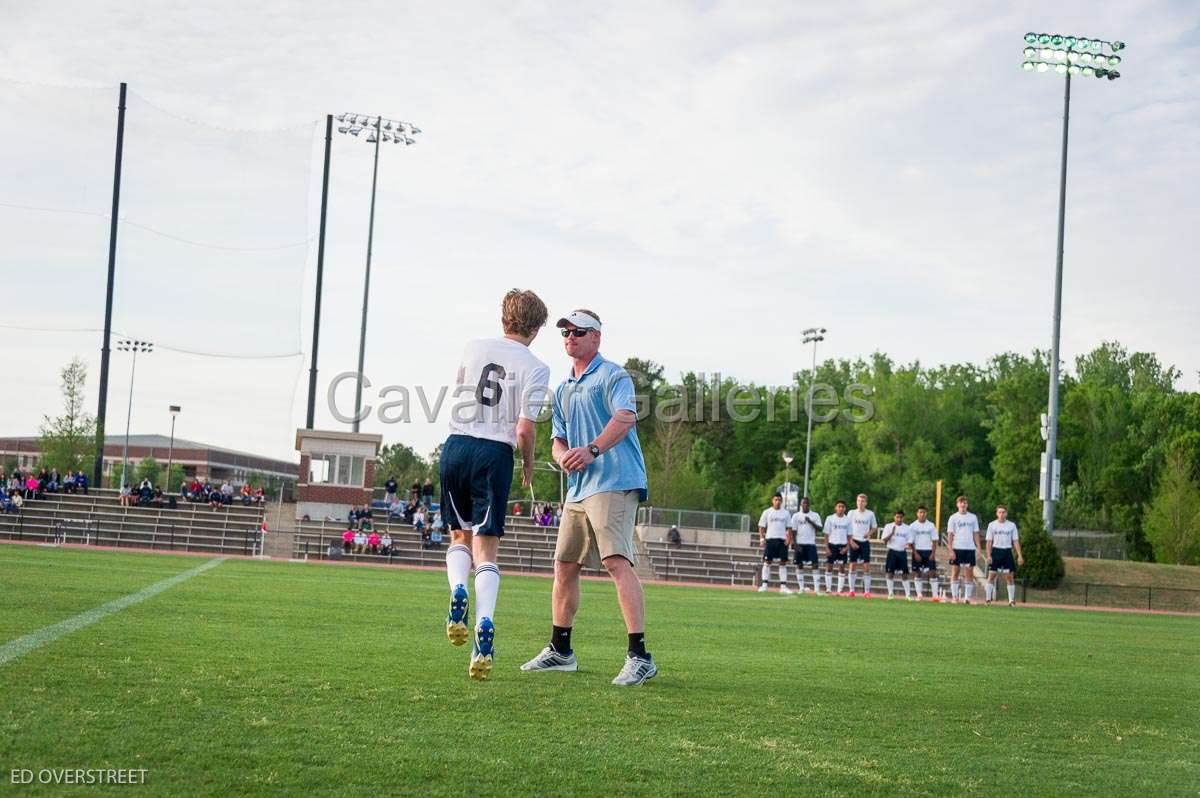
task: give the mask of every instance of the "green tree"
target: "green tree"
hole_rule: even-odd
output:
[[[1065,564],[1054,542],[1046,532],[1041,512],[1041,503],[1034,498],[1028,505],[1020,524],[1020,543],[1025,563],[1020,570],[1020,574],[1031,587],[1042,589],[1054,589],[1061,583],[1065,573]]]
[[[1181,451],[1169,457],[1145,520],[1145,535],[1152,546],[1157,562],[1194,565],[1200,564],[1200,486],[1196,482],[1191,464]]]
[[[96,441],[96,419],[84,410],[87,371],[84,363],[76,357],[60,371],[63,414],[55,418],[44,416],[40,431],[41,462],[47,468],[57,468],[61,473],[82,468],[94,453]]]
[[[385,444],[381,449],[375,466],[374,479],[376,487],[383,487],[389,478],[395,478],[403,490],[414,481],[422,481],[432,475],[429,463],[410,447],[402,443]]]

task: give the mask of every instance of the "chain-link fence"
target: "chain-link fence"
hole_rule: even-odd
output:
[[[648,506],[639,507],[637,523],[641,525],[668,527],[674,525],[682,529],[715,530],[735,532],[750,532],[750,517],[744,514],[680,509],[659,508]]]
[[[1089,530],[1067,530],[1057,529],[1051,534],[1061,556],[1122,560],[1126,559],[1126,539],[1121,533]]]

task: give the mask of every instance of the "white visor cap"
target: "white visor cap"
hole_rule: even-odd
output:
[[[580,311],[573,311],[573,312],[557,321],[556,326],[562,328],[570,325],[580,329],[593,329],[597,331],[601,329],[601,323],[594,317],[587,313]]]

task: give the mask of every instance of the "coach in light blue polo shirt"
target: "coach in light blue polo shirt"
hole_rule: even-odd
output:
[[[553,457],[569,475],[569,487],[557,536],[553,598],[553,626],[550,644],[536,657],[521,667],[523,671],[577,670],[577,664],[571,645],[572,622],[580,601],[579,576],[584,562],[593,563],[597,555],[614,581],[628,634],[628,647],[624,665],[612,684],[625,686],[640,685],[657,674],[656,664],[645,648],[643,590],[634,568],[637,558],[634,534],[638,504],[647,498],[646,469],[636,430],[637,413],[632,378],[622,367],[600,356],[601,324],[598,314],[581,308],[558,320],[566,353],[573,363],[570,374],[556,390],[553,403]]]

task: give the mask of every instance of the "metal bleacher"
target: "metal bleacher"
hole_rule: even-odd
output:
[[[667,581],[677,581],[732,585],[756,585],[761,572],[762,551],[756,544],[734,545],[722,545],[691,543],[674,546],[662,541],[645,541],[645,545],[655,578]],[[871,563],[874,574],[882,574],[886,558],[886,545],[874,539],[871,543]],[[818,548],[820,567],[824,568],[824,545],[819,541]]]
[[[27,500],[19,514],[0,514],[0,539],[142,548],[159,550],[251,555],[259,552],[265,510],[264,506],[224,506],[214,509],[207,504],[179,503],[177,509],[144,507],[121,507],[117,491],[93,489],[89,494],[48,493],[41,500]]]

